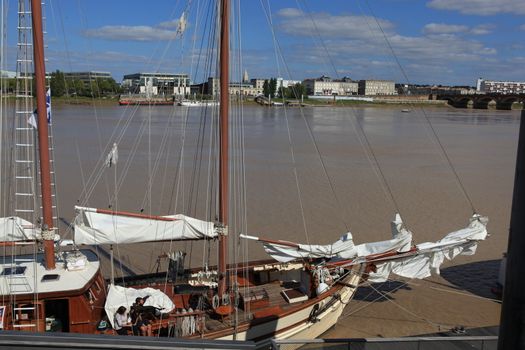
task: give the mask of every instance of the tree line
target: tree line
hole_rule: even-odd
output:
[[[112,96],[121,92],[121,88],[113,78],[97,78],[87,82],[81,81],[83,80],[66,77],[63,72],[57,70],[51,74],[50,81],[51,94],[56,97],[67,96],[80,96],[91,97]]]
[[[266,96],[270,96],[280,98],[285,98],[300,99],[302,96],[307,97],[306,88],[303,83],[296,83],[295,85],[287,87],[277,87],[277,78],[272,78],[264,81],[263,88],[263,94]]]
[[[94,97],[111,96],[121,93],[121,88],[112,77],[105,79],[97,78],[87,83],[81,81],[83,80],[66,77],[64,73],[58,70],[51,73],[49,82],[51,93],[53,97],[72,96]],[[1,85],[2,92],[14,94],[17,88],[17,78],[9,78],[4,80],[2,86]],[[33,86],[32,89],[35,90],[34,79],[32,81]]]

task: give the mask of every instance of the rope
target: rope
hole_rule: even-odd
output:
[[[289,149],[292,162],[292,166],[296,187],[299,203],[303,227],[307,244],[310,245],[309,235],[308,230],[305,213],[302,193],[297,169],[297,164],[295,156],[293,141],[291,134],[286,104],[283,109],[285,117],[288,140]],[[275,49],[276,61],[278,76],[281,76],[281,70],[277,49],[278,45],[273,24],[271,13],[269,0],[267,2],[268,9],[267,12],[261,0],[261,4],[265,10],[265,13],[267,17],[271,31]]]
[[[434,137],[434,139],[437,143],[445,159],[453,174],[462,193],[469,204],[474,214],[478,212],[477,211],[460,177],[442,143],[440,139],[425,110],[421,108],[422,113]],[[371,7],[368,1],[369,0],[365,0],[366,4],[383,36],[385,41],[390,49],[391,53],[397,64],[405,80],[410,84],[410,80],[405,70],[401,64],[388,38]]]
[[[334,185],[329,175],[323,158],[320,152],[318,144],[307,118],[304,114],[304,111],[301,105],[300,110],[301,117],[305,123],[308,134],[313,144],[320,163],[323,171],[323,174],[327,180],[332,194],[335,200],[338,215],[341,221],[344,225],[347,232],[350,231],[347,223],[345,219],[344,220],[344,215],[340,200],[335,191]],[[282,61],[288,76],[291,76],[289,67],[284,59],[280,43],[277,39],[275,42],[277,50]],[[267,19],[268,23],[270,23],[268,14],[265,10],[265,15]],[[297,99],[297,92],[292,86],[292,88]]]

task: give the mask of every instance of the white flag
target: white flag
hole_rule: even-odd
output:
[[[50,88],[49,88],[46,93],[46,105],[47,121],[49,125],[51,122],[51,99]],[[37,129],[37,124],[38,126],[37,119],[37,110],[35,110],[32,115],[28,118],[28,124],[32,126],[33,128]]]
[[[118,159],[118,148],[117,143],[114,143],[112,148],[106,158],[105,164],[107,167],[111,167],[112,165],[117,163]]]
[[[178,24],[176,34],[178,36],[182,36],[186,28],[187,24],[186,16],[186,12],[183,12],[178,22]]]

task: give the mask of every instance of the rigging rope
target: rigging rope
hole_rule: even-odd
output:
[[[335,200],[338,214],[342,223],[343,223],[347,232],[350,232],[349,227],[344,217],[343,209],[340,201],[335,191],[334,185],[329,175],[323,158],[320,152],[319,146],[308,121],[301,105],[300,110],[301,116],[306,126],[307,131],[316,151],[317,156],[321,165],[323,172],[323,174],[327,180],[332,194]],[[280,42],[276,39],[276,48],[282,61],[288,76],[292,76],[289,67],[284,59],[284,58]],[[294,87],[292,88],[297,99],[298,98],[298,94]],[[265,15],[268,22],[269,22],[269,15],[265,10]]]
[[[468,194],[464,185],[459,175],[443,145],[428,115],[425,110],[421,107],[421,111],[434,137],[434,139],[437,143],[445,159],[453,174],[462,193],[469,204],[474,214],[478,213],[473,202]],[[365,0],[366,4],[383,36],[385,41],[389,48],[396,63],[401,71],[404,78],[409,85],[410,81],[406,72],[400,62],[391,43],[382,27],[377,18],[368,1],[369,0]]]
[[[288,141],[289,147],[292,163],[292,167],[295,180],[296,187],[299,203],[303,227],[307,244],[310,245],[308,230],[305,213],[302,193],[297,169],[297,165],[291,133],[286,105],[283,105],[283,109],[285,117],[285,121],[287,130]],[[278,45],[273,24],[271,13],[269,0],[267,2],[268,10],[264,12],[266,13],[272,35],[273,42],[274,42],[276,61],[277,66],[278,76],[281,76],[281,70],[277,49]],[[264,5],[261,0],[261,4],[264,9]]]

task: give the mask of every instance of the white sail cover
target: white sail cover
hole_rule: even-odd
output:
[[[406,230],[403,226],[400,216],[397,214],[392,224],[392,231],[393,239],[385,241],[355,245],[353,241],[352,235],[349,231],[338,240],[332,244],[328,245],[310,245],[298,244],[297,247],[275,243],[264,242],[263,245],[266,252],[279,262],[288,262],[295,259],[302,258],[323,258],[350,259],[390,251],[404,252],[410,249],[412,242],[412,235],[410,231]],[[243,236],[250,239],[250,236]]]
[[[137,289],[118,286],[114,285],[110,285],[106,300],[104,307],[109,320],[112,326],[114,326],[114,317],[117,310],[120,306],[126,307],[128,314],[132,305],[137,297],[144,297],[148,296],[144,304],[146,306],[153,306],[161,310],[162,313],[170,313],[175,307],[175,305],[169,297],[158,289],[150,288]]]
[[[421,279],[431,276],[432,273],[439,274],[441,265],[445,259],[450,260],[459,255],[473,255],[476,250],[478,241],[485,240],[488,234],[486,227],[489,218],[478,215],[474,215],[470,219],[469,225],[463,229],[449,233],[442,239],[436,242],[427,242],[416,245],[416,254],[393,260],[383,262],[375,263],[376,271],[369,274],[369,282],[382,282],[386,281],[391,273],[408,278],[416,278]]]
[[[124,215],[117,215],[113,213],[99,213],[95,208],[75,207],[77,214],[75,220],[75,242],[77,245],[82,244],[90,245],[107,244],[138,243],[160,241],[207,239],[215,238],[218,236],[213,223],[196,219],[182,215],[174,215],[161,217],[172,220],[162,220],[153,218]]]
[[[266,252],[279,262],[287,262],[295,259],[302,258],[353,259],[349,265],[371,262],[375,265],[376,271],[369,273],[368,282],[385,282],[391,273],[404,277],[421,279],[440,273],[440,267],[445,259],[450,260],[459,255],[471,255],[475,253],[478,241],[485,240],[488,234],[486,228],[488,218],[476,214],[470,218],[469,225],[465,228],[449,233],[442,239],[436,242],[428,242],[419,244],[412,249],[412,233],[405,229],[398,213],[392,223],[393,239],[384,241],[354,245],[351,234],[347,233],[332,245],[302,245],[289,242],[282,244],[275,242],[266,242],[255,237],[243,235],[240,237],[262,241]],[[378,254],[382,254],[388,252],[396,252],[401,254],[381,258]]]
[[[352,234],[348,232],[335,242],[329,245],[309,245],[299,244],[298,247],[292,247],[275,243],[263,243],[265,251],[275,259],[280,262],[287,262],[299,258],[321,258],[323,257],[330,258],[338,256],[345,257],[349,257],[355,255],[355,247],[353,241]]]
[[[0,241],[5,242],[12,242],[23,241],[36,240],[40,238],[40,230],[35,227],[32,223],[19,217],[12,216],[14,217],[4,217],[0,218]]]

